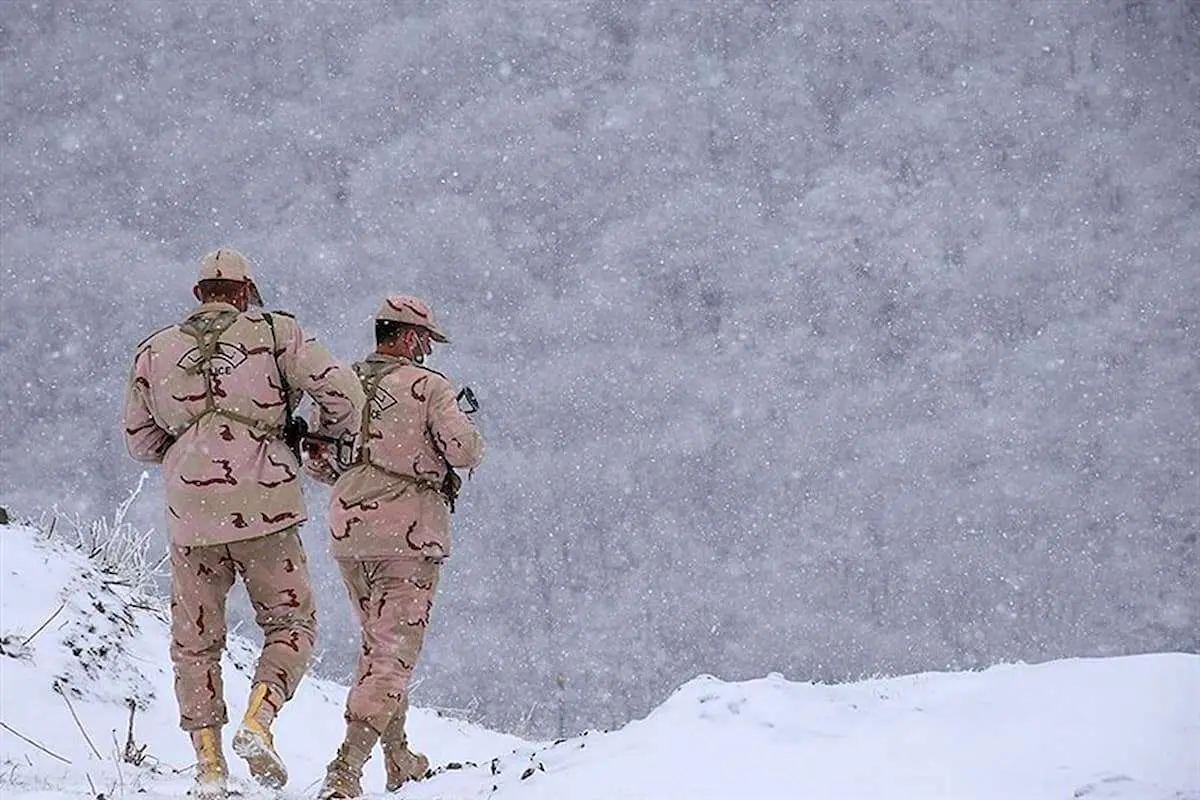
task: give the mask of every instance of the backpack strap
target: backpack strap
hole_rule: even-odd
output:
[[[205,384],[205,406],[202,412],[191,419],[179,431],[172,431],[172,435],[177,438],[195,425],[200,419],[217,410],[212,383],[211,366],[212,360],[217,351],[221,335],[237,320],[238,312],[222,311],[212,315],[206,314],[194,315],[186,320],[178,327],[179,331],[193,339],[196,343],[198,358],[184,369],[185,373],[202,376]]]
[[[285,407],[285,419],[282,431],[282,438],[291,450],[298,463],[303,463],[302,452],[303,441],[308,434],[308,426],[306,420],[299,416],[295,416],[291,393],[285,372],[280,365],[278,359],[278,343],[273,316],[268,312],[261,312],[271,331],[272,345],[272,352],[278,374]]]
[[[364,362],[355,363],[353,368],[361,383],[364,391],[365,397],[364,409],[359,434],[360,450],[358,463],[371,465],[386,472],[384,468],[372,461],[370,457],[371,425],[371,410],[382,380],[405,364],[401,363],[388,364],[377,369]]]
[[[391,494],[403,495],[410,489],[421,491],[430,491],[440,494],[453,512],[454,496],[458,493],[448,494],[445,485],[412,475],[394,471],[373,460],[370,453],[371,409],[381,384],[386,377],[403,366],[415,366],[424,369],[421,365],[402,363],[387,364],[378,368],[363,362],[354,364],[354,370],[363,387],[366,398],[359,435],[361,444],[357,465],[370,467],[393,479],[391,483],[357,500],[360,504],[370,502]]]
[[[240,315],[236,311],[222,311],[212,316],[191,317],[178,327],[179,331],[196,341],[199,357],[195,362],[184,368],[187,373],[201,375],[205,382],[205,408],[177,431],[172,431],[171,435],[177,439],[197,424],[201,419],[210,414],[218,414],[275,437],[282,437],[283,430],[233,411],[219,407],[216,403],[212,385],[211,362],[217,351],[221,335],[231,327]]]
[[[268,312],[262,312],[262,316],[270,329],[272,342],[272,354],[276,367],[285,404],[285,426],[289,424],[293,416],[290,388],[284,371],[281,367],[278,360],[278,343],[273,316]]]

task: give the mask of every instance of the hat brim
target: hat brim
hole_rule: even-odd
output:
[[[432,339],[440,343],[450,343],[450,339],[439,331],[438,330],[426,327],[429,332]]]

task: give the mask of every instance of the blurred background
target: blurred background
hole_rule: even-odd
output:
[[[199,257],[221,245],[252,257],[267,307],[286,309],[347,362],[371,350],[371,317],[386,292],[414,293],[430,302],[455,343],[437,350],[430,365],[477,390],[488,457],[466,486],[413,701],[531,736],[616,726],[645,713],[695,674],[830,681],[1013,661],[1200,648],[1200,4],[1187,0],[804,2],[786,0],[213,2],[41,0],[0,5],[0,410],[0,502],[19,518],[48,510],[109,517],[141,474],[125,455],[118,422],[124,383],[136,343],[188,313]],[[349,678],[358,634],[325,544],[326,488],[310,482],[307,541],[321,601],[320,675]],[[138,526],[164,529],[157,475],[131,511]]]

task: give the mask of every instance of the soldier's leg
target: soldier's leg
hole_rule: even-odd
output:
[[[381,738],[386,774],[386,791],[395,792],[405,783],[411,780],[421,780],[429,770],[429,758],[422,753],[412,750],[409,745],[405,728],[408,706],[409,706],[407,691],[401,698],[397,708]]]
[[[170,549],[172,597],[171,602],[172,641],[170,651],[175,673],[175,689],[180,711],[180,726],[188,732],[221,727],[228,719],[224,697],[220,661],[226,638],[226,598],[234,579],[234,571],[225,546],[201,547],[184,547],[172,545]]]
[[[291,698],[310,664],[316,633],[316,611],[312,595],[306,557],[297,526],[272,535],[230,545],[246,586],[255,614],[255,618],[264,635],[264,643],[254,678],[254,684],[266,683],[271,689],[265,704],[273,715],[285,701]]]
[[[359,797],[362,793],[361,785],[362,769],[379,738],[379,732],[366,723],[349,719],[347,705],[345,737],[333,760],[328,764],[326,777],[318,796],[319,800],[327,800]],[[362,637],[360,654],[351,691],[371,675],[370,649],[368,645],[366,630],[371,614],[371,585],[380,565],[378,561],[337,560],[351,606],[358,619]]]
[[[354,679],[352,686],[357,686],[369,672],[370,664],[368,659],[369,651],[366,635],[366,629],[370,618],[369,609],[371,602],[371,585],[373,577],[381,566],[379,561],[360,561],[348,559],[337,559],[338,565],[351,607],[360,625],[360,655],[357,661]]]
[[[180,725],[190,735],[197,759],[194,785],[190,794],[202,800],[224,798],[226,789],[227,769],[222,749],[221,728],[227,719],[220,662],[226,638],[225,609],[227,595],[234,579],[234,569],[225,547],[181,547],[172,545],[170,549],[172,598],[171,605],[172,639],[170,652],[175,672],[175,688],[180,710]]]
[[[351,601],[359,617],[363,634],[362,651],[356,673],[356,680],[349,693],[345,714],[347,722],[347,743],[365,741],[367,730],[371,733],[371,743],[382,734],[389,790],[394,790],[409,779],[422,777],[429,766],[427,759],[408,750],[403,726],[406,715],[408,684],[422,648],[429,621],[441,565],[433,561],[389,560],[368,562],[339,561]]]
[[[381,738],[384,754],[388,791],[397,791],[406,781],[423,779],[429,767],[429,759],[423,754],[412,750],[409,746],[405,727],[409,702],[408,683],[412,670],[405,677],[404,686],[393,714]],[[412,619],[421,618],[422,622],[407,627],[408,634],[402,637],[405,650],[400,657],[415,665],[420,653],[428,627],[440,573],[440,561],[429,560],[416,564],[406,580],[412,588],[410,592]]]
[[[363,646],[355,685],[351,687],[347,702],[345,719],[364,722],[382,734],[406,697],[409,680],[416,665],[430,619],[440,566],[432,561],[395,560],[358,563],[351,573],[359,601],[357,610],[363,629]],[[343,576],[348,571],[343,561]],[[346,580],[349,589],[353,581]]]
[[[245,583],[258,623],[264,634],[264,643],[255,674],[251,695],[242,725],[234,739],[234,750],[246,760],[253,776],[262,784],[279,789],[287,782],[287,771],[274,748],[270,727],[283,704],[291,698],[310,664],[316,629],[315,608],[311,593],[306,558],[297,527],[279,533],[230,545],[230,549]]]

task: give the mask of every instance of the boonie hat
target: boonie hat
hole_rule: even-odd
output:
[[[449,343],[449,338],[437,327],[432,311],[427,304],[417,298],[406,295],[390,295],[385,300],[376,315],[377,320],[387,320],[426,329],[434,340],[443,343]]]

